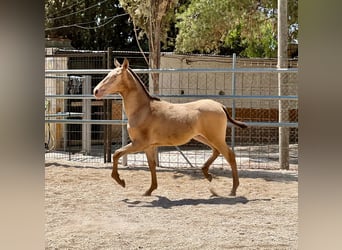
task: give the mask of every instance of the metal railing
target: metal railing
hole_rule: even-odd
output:
[[[196,69],[132,69],[136,73],[141,73],[145,74],[156,73],[204,73],[232,73],[232,95],[188,95],[184,94],[180,95],[170,94],[162,94],[157,96],[161,98],[176,98],[180,99],[199,98],[224,99],[233,101],[232,110],[232,115],[235,119],[235,101],[240,100],[262,100],[285,101],[298,101],[298,95],[287,95],[283,96],[275,95],[236,95],[235,90],[236,84],[234,74],[237,73],[297,73],[299,69],[295,68],[277,69],[279,68],[236,68],[231,68],[203,69],[204,68]],[[127,124],[127,119],[105,120],[94,120],[90,119],[89,110],[87,115],[85,111],[84,113],[73,114],[69,112],[63,112],[45,115],[45,123],[78,124],[82,124],[86,126],[89,124],[114,125],[122,126]],[[101,75],[109,73],[111,69],[78,69],[76,70],[45,70],[46,78],[64,78],[67,76],[58,76],[61,74],[67,74],[69,78],[74,74],[87,76],[96,74]],[[44,98],[59,99],[63,100],[72,99],[78,99],[87,102],[88,107],[90,104],[90,100],[96,99],[93,95],[89,93],[89,85],[88,87],[88,93],[75,95],[76,94],[65,95],[67,94],[46,94]],[[273,127],[296,128],[298,127],[298,122],[245,122],[250,127]],[[102,99],[107,100],[121,100],[121,96],[117,95],[109,95]],[[234,150],[235,142],[235,129],[232,127],[231,134],[231,145]],[[69,119],[74,115],[84,118],[82,119]],[[122,144],[126,144],[126,141],[122,141]],[[91,129],[88,125],[87,130]],[[55,118],[59,116],[59,120]],[[90,140],[88,136],[88,141]]]
[[[219,68],[217,69],[132,69],[136,73],[143,73],[147,74],[152,73],[173,73],[188,72],[197,73],[201,72],[220,73],[294,73],[298,73],[298,69],[296,68],[279,69],[275,68],[229,68],[223,69]],[[220,99],[243,100],[278,100],[276,101],[285,100],[298,101],[298,96],[294,95],[283,96],[249,95],[186,95],[162,94],[157,96],[161,98],[177,98],[184,99],[195,98],[202,99],[200,98]],[[45,122],[54,123],[75,123],[80,124],[84,123],[105,124],[109,124],[122,125],[128,122],[124,120],[84,120],[56,119],[45,119]],[[108,69],[99,69],[87,70],[80,69],[76,70],[45,70],[46,77],[55,77],[48,74],[81,74],[85,75],[96,74],[107,74],[112,70]],[[298,122],[279,122],[275,123],[255,122],[245,122],[249,126],[253,126],[292,127],[298,127]],[[64,99],[76,99],[87,100],[96,99],[93,94],[71,95],[59,94],[61,95],[45,95],[45,98]],[[120,100],[122,99],[120,95],[109,95],[101,99],[116,100]],[[233,114],[235,111],[233,106],[233,108]],[[233,88],[233,94],[235,91]]]

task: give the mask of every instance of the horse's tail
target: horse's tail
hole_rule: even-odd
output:
[[[227,117],[230,122],[237,126],[241,128],[246,128],[248,127],[246,123],[239,121],[236,120],[232,118],[228,112],[227,108],[224,106],[222,107],[224,111],[225,112]]]

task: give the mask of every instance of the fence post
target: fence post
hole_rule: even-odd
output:
[[[111,132],[112,126],[108,124],[109,125],[105,125],[105,132],[106,130],[105,136],[106,134],[105,141],[105,153],[106,157],[105,162],[111,163],[111,154],[112,134],[112,130]],[[105,100],[105,108],[106,118],[107,120],[111,120],[112,118],[112,100],[108,99],[109,100]],[[108,47],[107,54],[107,68],[112,70],[114,63],[112,55],[112,48],[110,47]]]
[[[123,124],[122,127],[122,147],[126,145],[127,145],[127,126]],[[127,166],[127,155],[124,155],[122,158],[122,164],[123,166]],[[123,121],[127,119],[124,109],[124,107],[122,104],[122,119]]]
[[[234,153],[235,141],[235,128],[233,125],[231,128],[231,147]],[[236,82],[235,73],[233,70],[232,75],[232,95],[235,96],[236,94]],[[235,103],[235,99],[233,99],[232,102],[232,117],[234,120],[236,116]],[[236,65],[236,53],[233,53],[232,68],[233,69],[235,69]]]
[[[287,35],[288,31],[287,24],[287,0],[278,0],[278,61],[277,68],[287,68],[288,64],[287,55]],[[283,127],[279,127],[279,163],[281,169],[289,169],[289,128]],[[288,101],[283,100],[279,100],[279,122],[284,122],[288,121],[289,116],[288,107]],[[278,73],[278,92],[279,96],[286,95],[287,93],[287,73]]]
[[[91,150],[91,124],[82,124],[82,150],[83,154],[90,154]],[[83,99],[82,111],[83,115],[83,119],[88,120],[92,119],[91,118],[91,100],[89,99]],[[87,94],[91,94],[91,76],[87,75],[88,76],[84,76],[83,89],[83,95]]]

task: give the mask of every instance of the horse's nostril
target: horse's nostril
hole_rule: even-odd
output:
[[[95,96],[98,92],[98,89],[97,88],[94,92]]]

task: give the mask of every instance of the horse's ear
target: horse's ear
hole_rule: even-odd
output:
[[[115,67],[120,67],[121,66],[117,59],[114,59],[114,63]]]
[[[127,58],[125,58],[122,65],[123,69],[127,69],[129,65],[129,60],[128,62]]]

